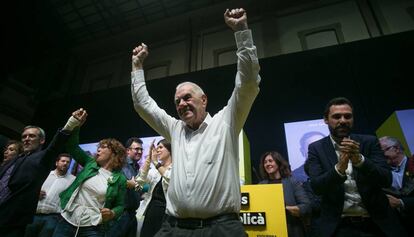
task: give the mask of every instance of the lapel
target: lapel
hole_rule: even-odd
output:
[[[331,140],[330,136],[327,136],[321,140],[322,144],[322,149],[325,154],[323,155],[328,158],[326,162],[328,162],[329,166],[330,167],[334,167],[337,162],[338,162],[338,158]]]
[[[6,163],[8,164],[6,164],[0,168],[0,178],[3,177],[4,174],[9,168],[10,167],[18,161],[18,159],[22,159],[19,157],[16,158],[8,162]]]
[[[358,137],[357,137],[352,134],[349,135],[350,139],[355,140],[353,141],[359,142],[359,153],[362,154],[362,148],[363,144]],[[352,175],[356,183],[357,182],[358,184],[358,169],[357,169],[354,167],[352,167]]]
[[[29,155],[25,155],[17,157],[18,158],[14,159],[14,162],[10,162],[9,167],[13,164],[15,164],[15,165],[12,172],[10,176],[10,179],[12,179],[12,178],[22,164],[24,163],[28,156],[32,155],[30,153]],[[26,171],[29,172],[31,171]]]
[[[404,183],[408,180],[407,178],[408,166],[409,158],[408,156],[405,164],[403,176],[402,180],[402,184],[404,187]]]

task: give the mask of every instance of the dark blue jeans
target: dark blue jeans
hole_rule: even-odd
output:
[[[55,228],[57,224],[60,220],[62,215],[58,214],[54,214],[44,215],[38,214],[33,217],[34,218],[33,222],[26,227],[26,230],[25,237],[50,237],[53,235]]]
[[[66,221],[66,220],[62,218],[59,222],[53,234],[53,237],[66,237],[70,236],[85,237],[104,237],[105,235],[105,231],[103,225],[93,226],[84,227],[80,227],[74,226]],[[76,236],[76,232],[78,232],[77,234]]]
[[[107,233],[106,237],[136,237],[137,225],[137,220],[135,215],[135,211],[124,211],[118,220],[114,221],[113,225],[112,225]]]

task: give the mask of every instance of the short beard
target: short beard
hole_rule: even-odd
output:
[[[332,134],[335,138],[342,139],[346,137],[350,137],[349,136],[351,132],[351,128],[347,126],[339,126],[341,127],[332,128],[334,129],[330,128],[331,135]],[[347,132],[343,133],[342,132],[340,133],[337,131],[340,129],[344,129],[345,127],[346,131]]]

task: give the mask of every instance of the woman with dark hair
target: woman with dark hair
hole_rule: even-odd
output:
[[[310,202],[303,188],[298,181],[291,177],[291,172],[289,163],[278,152],[272,151],[262,155],[260,165],[260,172],[263,179],[259,184],[270,184],[281,183],[283,187],[284,198],[286,210],[286,215],[288,234],[289,237],[301,237],[305,236],[305,229],[302,221],[311,211]]]
[[[165,213],[166,203],[165,197],[169,183],[172,165],[171,148],[171,144],[165,139],[158,141],[156,150],[153,144],[151,144],[150,153],[143,167],[142,174],[137,180],[138,185],[150,184],[150,191],[144,194],[144,198],[137,212],[138,218],[139,216],[142,222],[142,217],[143,219],[142,229],[137,231],[137,235],[143,237],[151,237],[155,235],[161,227],[162,221]],[[154,166],[155,167],[149,170],[151,160]]]
[[[120,216],[124,208],[124,198],[126,190],[126,180],[121,171],[126,155],[126,150],[120,142],[112,138],[104,139],[99,142],[97,152],[95,157],[91,157],[79,147],[79,130],[77,127],[73,132],[68,143],[67,149],[72,156],[83,168],[74,181],[66,190],[61,193],[62,220],[57,224],[53,237],[76,236],[105,236],[105,230],[104,225],[109,221]],[[85,110],[79,109],[73,113],[71,119],[81,121],[82,125],[86,120],[87,114]]]
[[[18,156],[22,153],[23,153],[23,146],[22,142],[14,140],[9,140],[5,147],[4,152],[4,158],[2,163],[0,164],[3,165],[4,165],[11,160],[12,160]]]

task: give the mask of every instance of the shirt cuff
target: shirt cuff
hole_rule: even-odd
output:
[[[250,29],[246,29],[248,30],[238,31],[234,33],[237,47],[238,49],[243,47],[247,47],[249,48],[253,47],[253,43],[252,32]]]
[[[142,69],[137,69],[139,70],[135,70],[131,72],[131,80],[132,84],[137,84],[135,83],[143,82],[145,81],[144,76],[144,70]]]
[[[364,156],[361,154],[360,155],[360,161],[357,163],[352,165],[359,168],[360,167],[361,167],[365,160]]]
[[[346,174],[343,174],[337,169],[336,164],[334,167],[336,172],[342,177],[346,177]]]

